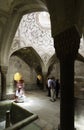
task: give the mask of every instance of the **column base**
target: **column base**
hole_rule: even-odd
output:
[[[62,130],[60,128],[60,123],[58,126],[58,130]]]
[[[58,130],[61,130],[60,125],[59,123],[58,128]],[[76,130],[76,128],[73,129]]]

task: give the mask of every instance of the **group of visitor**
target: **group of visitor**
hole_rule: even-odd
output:
[[[54,100],[55,102],[58,97],[59,96],[60,84],[58,78],[56,81],[55,77],[50,77],[52,78],[48,78],[47,82],[48,96],[50,97],[50,101],[54,102]],[[16,88],[15,97],[15,102],[24,102],[24,80],[20,80],[15,83]]]
[[[56,101],[57,97],[58,99],[60,87],[59,79],[55,80],[55,77],[50,77],[52,78],[48,78],[47,82],[48,96],[49,96],[51,101],[53,102]]]

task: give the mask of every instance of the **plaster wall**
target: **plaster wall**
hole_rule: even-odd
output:
[[[7,92],[6,90],[7,94],[14,93],[15,90],[14,85],[14,74],[18,72],[21,73],[22,76],[24,81],[25,85],[24,89],[31,89],[29,88],[34,89],[36,89],[37,86],[36,85],[37,74],[36,73],[34,69],[35,68],[32,68],[29,66],[22,60],[16,56],[12,56],[9,61],[9,63],[7,75]]]
[[[74,75],[75,73],[74,78],[74,95],[76,98],[80,98],[83,99],[84,97],[84,63],[79,61],[75,61],[74,68]],[[60,79],[60,63],[58,62],[54,64],[53,63],[52,69],[50,73],[49,77],[54,76],[56,80],[57,78]]]
[[[75,91],[74,89],[75,93],[75,97],[83,99],[84,97],[84,63],[83,62],[75,61],[75,70],[74,68],[75,76],[74,86],[76,87],[74,87]]]
[[[58,62],[54,64],[53,63],[52,69],[49,76],[50,77],[54,76],[56,80],[57,79],[60,79],[60,63]]]
[[[7,75],[7,88],[6,90],[7,94],[11,94],[15,92],[14,83],[13,85],[14,81],[13,83],[14,79],[12,78],[14,78],[14,74],[17,72],[20,72],[22,74],[25,84],[25,90],[27,90],[38,89],[37,82],[37,75],[34,69],[35,68],[32,68],[26,64],[26,63],[16,56],[12,56],[9,61],[9,65]],[[83,98],[84,90],[83,91],[84,87],[84,63],[82,62],[76,61],[74,67],[75,67],[74,70],[75,75],[74,80],[75,78],[74,82],[75,88],[74,86],[75,97],[79,98]],[[51,71],[49,75],[49,77],[54,76],[56,80],[57,78],[60,79],[60,64],[59,62],[55,62],[57,63],[53,64]]]

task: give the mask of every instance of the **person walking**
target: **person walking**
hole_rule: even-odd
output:
[[[54,102],[55,100],[56,102],[56,89],[55,91],[56,85],[55,78],[53,77],[52,76],[50,84],[51,88],[51,97],[50,101]]]
[[[51,78],[48,78],[47,83],[48,96],[51,97],[51,90],[50,92],[51,86]]]

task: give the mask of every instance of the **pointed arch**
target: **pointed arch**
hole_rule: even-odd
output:
[[[25,48],[21,48],[14,52],[13,52],[11,56],[15,55],[22,59],[22,60],[30,66],[35,68],[36,72],[39,73],[37,72],[42,72],[42,66],[44,66],[43,62],[41,58],[37,53],[33,47],[23,47]]]

